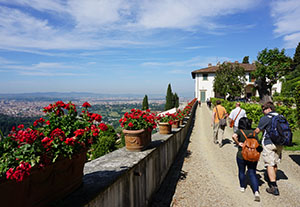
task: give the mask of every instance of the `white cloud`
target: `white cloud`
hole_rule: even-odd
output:
[[[129,45],[141,45],[149,42],[149,36],[154,34],[151,30],[160,29],[199,30],[206,32],[214,33],[214,29],[225,27],[217,22],[215,18],[223,16],[242,12],[255,6],[260,0],[217,0],[213,1],[201,0],[105,0],[70,0],[66,1],[60,0],[0,0],[1,3],[0,8],[0,48],[12,50],[16,50],[25,49],[29,51],[44,52],[38,50],[53,50],[100,49],[106,47],[117,47]],[[38,12],[31,12],[34,10]]]
[[[193,50],[202,49],[209,48],[212,46],[192,46],[190,47],[186,47],[185,49],[189,50]]]
[[[16,63],[16,62],[8,60],[8,59],[1,57],[0,58],[0,65],[12,64]]]
[[[300,30],[300,1],[298,0],[277,0],[279,1],[274,1],[271,5],[271,14],[275,21],[274,25],[275,25],[276,29],[275,27],[274,33],[279,36],[283,36],[285,43],[285,47],[288,48],[295,48],[300,40],[300,34],[299,36]]]
[[[203,68],[208,66],[208,63],[217,64],[217,62],[221,62],[221,63],[225,61],[233,61],[233,59],[232,58],[224,57],[207,57],[197,56],[190,59],[181,61],[169,62],[146,62],[142,63],[142,66],[149,67],[184,67],[188,70],[191,68]],[[178,70],[173,70],[176,71]]]
[[[21,75],[30,76],[45,76],[52,77],[57,76],[55,77],[60,76],[82,76],[82,74],[72,73],[55,73],[51,72],[35,71],[30,72],[28,71],[24,71],[20,72]]]
[[[55,13],[55,15],[62,13],[66,13],[69,12],[65,2],[64,0],[0,0],[0,3],[3,3],[7,5],[14,6],[21,6],[35,9],[35,10],[43,12],[48,12]]]
[[[2,69],[2,71],[10,72],[12,71],[19,75],[38,76],[75,76],[86,75],[87,73],[88,68],[86,66],[90,64],[88,63],[85,65],[73,65],[69,63],[53,62],[40,62],[36,64],[27,65],[13,64],[0,64],[0,69]],[[0,60],[1,62],[1,57]]]
[[[92,30],[96,31],[100,30],[101,26],[109,26],[114,23],[120,22],[122,17],[122,11],[129,10],[126,1],[122,0],[113,0],[115,1],[107,0],[88,0],[90,1],[82,0],[70,0],[68,3],[70,13],[76,21],[77,25],[75,26],[84,31],[87,30]]]
[[[221,26],[214,22],[213,18],[235,13],[248,9],[255,5],[260,1],[243,0],[239,1],[225,0],[217,0],[213,1],[199,0],[156,0],[152,1],[148,0],[144,0],[141,6],[140,17],[139,24],[140,24],[147,28],[167,28],[188,29],[195,26],[200,26],[203,28],[211,29],[215,29]]]

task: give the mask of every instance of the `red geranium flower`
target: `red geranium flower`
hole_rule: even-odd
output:
[[[89,108],[87,107],[91,107],[91,106],[88,102],[84,102],[86,103],[83,103],[82,107]]]

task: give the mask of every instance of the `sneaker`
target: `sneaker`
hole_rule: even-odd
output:
[[[245,188],[244,187],[240,187],[240,192],[244,193],[245,192]]]
[[[260,202],[260,195],[258,191],[256,191],[254,195],[255,196],[254,201]]]
[[[276,196],[280,195],[279,194],[279,192],[278,187],[272,186],[266,189],[267,192]]]

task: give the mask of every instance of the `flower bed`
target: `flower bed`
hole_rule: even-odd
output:
[[[33,185],[31,181],[35,179],[30,175],[39,174],[44,174],[45,169],[53,168],[56,164],[66,162],[62,160],[69,160],[68,163],[81,153],[81,164],[70,164],[73,170],[60,173],[61,175],[65,174],[66,178],[59,178],[57,171],[50,173],[52,177],[56,175],[56,179],[60,180],[60,185],[65,187],[59,188],[57,185],[50,193],[55,194],[54,199],[60,196],[54,192],[61,192],[61,195],[66,193],[65,189],[74,190],[74,186],[80,185],[82,176],[82,171],[86,157],[86,152],[92,144],[94,139],[98,136],[100,131],[107,129],[101,122],[102,117],[98,114],[87,112],[90,104],[86,102],[82,105],[83,109],[79,115],[77,112],[76,106],[70,102],[66,104],[62,100],[43,108],[46,116],[35,121],[31,127],[25,129],[22,124],[17,127],[12,129],[11,133],[0,142],[0,179],[1,185],[5,185],[7,182],[11,185],[20,186],[24,186],[27,197],[36,197],[29,192],[36,192],[29,189],[25,186],[29,184],[29,188],[35,188],[39,189],[39,185]],[[77,172],[73,180],[66,179],[72,177],[72,173],[67,173],[75,170]],[[1,192],[1,200],[10,199]],[[46,200],[41,197],[36,199]],[[79,169],[75,166],[79,165]],[[51,185],[54,185],[54,180]],[[63,168],[65,164],[61,166]]]

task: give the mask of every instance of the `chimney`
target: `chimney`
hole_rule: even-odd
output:
[[[208,63],[208,67],[211,67],[213,65],[210,63]]]

